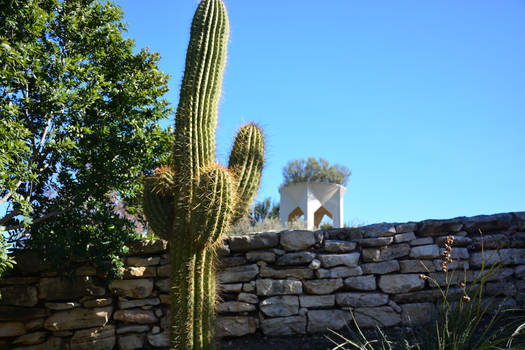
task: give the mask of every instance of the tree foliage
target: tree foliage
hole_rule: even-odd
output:
[[[125,201],[130,212],[136,213],[142,189],[141,176],[150,174],[155,167],[165,162],[170,148],[170,136],[157,125],[159,120],[168,116],[170,109],[163,95],[168,91],[167,76],[158,69],[159,55],[144,49],[134,52],[134,42],[121,36],[126,30],[121,9],[112,3],[93,0],[0,0],[0,225],[4,225],[10,243],[43,251],[45,257],[56,259],[92,257],[101,261],[109,259],[122,252],[123,242],[133,233],[133,224],[127,219],[115,214],[115,203],[110,199],[116,197]]]
[[[255,202],[252,210],[251,217],[251,221],[253,226],[256,222],[260,222],[266,219],[279,219],[279,215],[280,205],[272,203],[270,196],[264,200]]]
[[[352,172],[346,167],[338,164],[330,165],[328,161],[323,158],[316,159],[310,156],[306,162],[304,159],[298,159],[290,161],[283,169],[284,182],[283,186],[296,183],[307,182],[321,182],[337,184],[345,186]]]

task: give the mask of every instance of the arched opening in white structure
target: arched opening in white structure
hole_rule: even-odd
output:
[[[302,210],[298,207],[296,207],[288,216],[288,222],[292,222],[297,220],[304,216],[304,214]]]
[[[314,212],[314,223],[315,227],[319,227],[323,221],[323,219],[326,215],[329,219],[330,217],[331,224],[333,227],[333,216],[327,209],[322,206]]]

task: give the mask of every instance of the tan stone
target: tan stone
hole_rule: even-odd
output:
[[[60,311],[53,314],[45,321],[44,325],[45,329],[52,331],[75,330],[73,329],[90,328],[104,326],[108,321],[114,308],[110,307],[88,309],[80,308],[64,311]]]
[[[156,276],[157,268],[155,267],[136,266],[132,266],[130,267],[124,268],[123,275],[124,278],[141,278],[154,277]]]

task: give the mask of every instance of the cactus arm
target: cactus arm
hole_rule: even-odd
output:
[[[211,248],[221,241],[220,237],[225,228],[228,224],[233,210],[233,188],[230,174],[224,169],[218,166],[203,171],[201,177],[197,191],[196,199],[197,204],[194,209],[191,225],[198,229],[193,239],[194,247],[198,249],[203,248]]]
[[[174,182],[173,184],[174,174],[172,169],[168,167],[161,167],[154,176],[146,178],[144,182],[144,190],[143,203],[144,213],[154,233],[164,239],[170,239],[172,231],[174,213],[173,192]]]
[[[256,125],[252,123],[246,125],[240,129],[235,139],[230,155],[228,167],[236,179],[236,187],[237,199],[232,220],[233,224],[249,212],[250,206],[257,192],[264,162],[264,139],[261,129]]]

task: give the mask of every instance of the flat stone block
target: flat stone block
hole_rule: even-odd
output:
[[[394,274],[390,275],[380,275],[378,285],[381,290],[386,293],[403,293],[416,290],[423,289],[425,285],[425,281],[419,278],[419,274]]]

